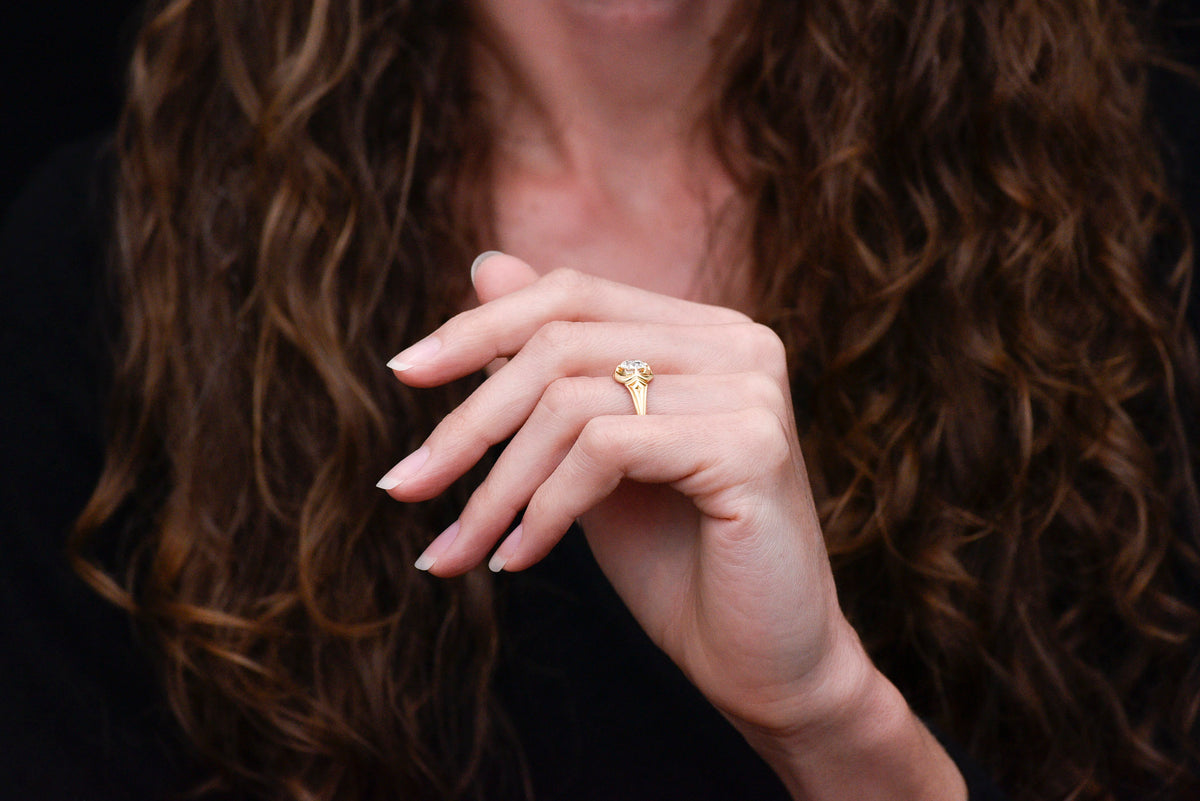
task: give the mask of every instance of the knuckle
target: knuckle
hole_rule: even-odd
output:
[[[506,522],[512,518],[520,508],[518,502],[490,476],[475,489],[460,515],[460,520],[471,528],[492,528],[498,521]]]
[[[468,397],[461,405],[449,413],[437,426],[429,439],[436,440],[456,448],[472,443],[485,442],[492,444],[487,436],[477,409],[479,402],[473,397]]]
[[[750,316],[742,312],[732,308],[721,306],[714,306],[715,322],[718,324],[752,324],[753,320]]]
[[[747,351],[746,356],[755,364],[762,365],[770,376],[783,381],[787,381],[787,352],[785,344],[775,331],[769,327],[760,323],[750,323],[744,327],[744,346]]]
[[[756,458],[767,464],[776,465],[791,461],[791,456],[786,428],[775,412],[768,408],[760,406],[746,409],[739,413],[738,430],[743,441],[748,447],[748,451],[754,453]]]
[[[616,418],[608,417],[595,417],[588,421],[583,428],[578,438],[577,443],[583,455],[599,463],[611,462],[615,455],[621,452],[620,423]]]
[[[463,508],[459,518],[462,523],[470,528],[475,527],[490,520],[494,513],[495,508],[496,494],[494,486],[490,481],[485,479],[474,491]]]
[[[547,274],[543,280],[557,290],[570,297],[584,289],[593,281],[593,277],[574,269],[568,268],[557,268]]]
[[[585,408],[592,400],[588,393],[587,386],[591,383],[586,379],[575,377],[567,377],[553,380],[546,388],[541,397],[539,404],[548,414],[557,419],[569,419],[575,416],[581,408]]]
[[[531,338],[530,343],[538,353],[544,353],[552,355],[558,355],[567,350],[572,348],[579,338],[579,324],[574,322],[559,320],[552,320],[541,326]]]
[[[546,492],[540,490],[533,493],[525,507],[523,518],[526,522],[540,523],[552,516],[555,510],[555,505],[552,499],[548,497]]]
[[[778,408],[783,404],[783,394],[777,381],[763,373],[754,372],[743,374],[739,378],[746,395],[747,405],[757,407]]]
[[[759,356],[771,358],[775,360],[783,360],[786,356],[786,349],[783,342],[775,331],[768,326],[760,323],[752,323],[747,326],[750,337],[751,346]]]

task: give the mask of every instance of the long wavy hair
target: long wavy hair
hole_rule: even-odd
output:
[[[832,0],[810,3],[760,0],[732,17],[720,41],[709,120],[714,140],[749,205],[754,308],[789,344],[797,409],[845,609],[873,656],[921,714],[964,744],[1017,799],[1197,798],[1200,649],[1197,457],[1188,442],[1198,383],[1197,355],[1183,317],[1192,255],[1186,227],[1170,196],[1145,105],[1149,51],[1137,21],[1117,0]],[[488,691],[499,636],[485,576],[433,581],[410,564],[466,498],[462,487],[427,505],[393,504],[372,482],[470,389],[408,392],[380,365],[462,305],[468,289],[461,267],[486,240],[491,222],[487,110],[471,89],[468,11],[448,0],[155,0],[137,41],[119,135],[114,272],[122,313],[106,467],[72,541],[77,568],[106,596],[130,610],[156,647],[169,700],[186,733],[225,784],[284,799],[482,797],[491,753],[506,736]]]

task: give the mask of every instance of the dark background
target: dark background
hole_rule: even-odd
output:
[[[0,0],[0,146],[0,212],[6,209],[34,169],[62,145],[112,128],[120,101],[124,64],[137,22],[136,17],[141,4],[135,0]]]

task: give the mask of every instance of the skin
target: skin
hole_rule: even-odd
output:
[[[491,179],[500,249],[519,256],[542,272],[564,266],[675,297],[737,305],[745,260],[739,226],[742,208],[733,182],[715,156],[700,119],[708,100],[707,79],[712,43],[728,12],[729,0],[678,2],[570,2],[477,0],[476,7],[478,38],[473,54],[480,94],[489,99],[496,153]]]
[[[493,181],[501,245],[521,256],[493,255],[472,271],[480,305],[457,316],[390,362],[399,380],[416,388],[441,385],[493,365],[491,377],[379,483],[396,501],[415,502],[435,497],[500,441],[512,440],[455,523],[435,539],[416,565],[438,576],[455,576],[488,560],[493,570],[521,570],[542,559],[578,518],[601,568],[649,635],[778,772],[796,799],[963,799],[966,787],[953,763],[867,656],[840,608],[794,424],[784,348],[774,333],[737,312],[739,264],[732,185],[695,131],[711,40],[729,7],[725,2],[478,0],[479,82],[494,103],[500,163]],[[615,365],[626,358],[646,359],[654,369],[647,417],[634,416],[627,390],[611,378]],[[523,524],[499,542],[522,507]],[[726,265],[714,276],[705,264]]]

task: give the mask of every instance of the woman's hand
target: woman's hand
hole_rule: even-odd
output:
[[[669,298],[565,270],[540,278],[520,260],[498,254],[483,261],[474,279],[483,305],[458,315],[390,363],[400,379],[411,386],[436,386],[477,371],[500,357],[507,359],[468,400],[441,421],[424,444],[379,482],[398,501],[422,501],[440,493],[500,441],[511,440],[456,522],[431,544],[417,565],[439,576],[457,575],[484,561],[523,507],[523,522],[495,549],[491,569],[520,570],[541,560],[578,518],[598,563],[647,633],[761,752],[789,743],[801,750],[815,731],[831,732],[879,700],[879,677],[841,613],[795,430],[783,345],[771,331],[734,311]],[[635,416],[627,390],[611,378],[616,365],[626,359],[644,359],[654,368],[646,416]]]

